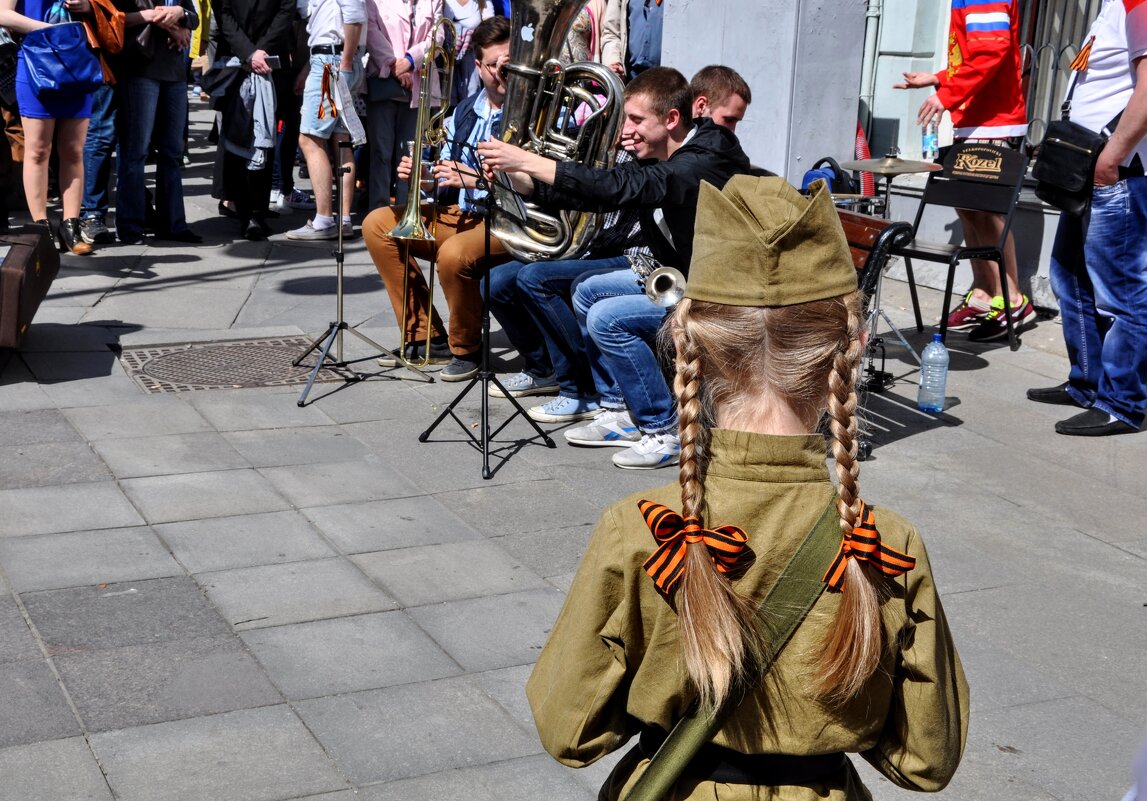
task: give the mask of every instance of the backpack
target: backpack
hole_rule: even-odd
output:
[[[823,179],[827,182],[830,193],[835,194],[858,194],[859,190],[857,181],[842,169],[836,160],[830,157],[825,157],[816,162],[811,169],[806,172],[803,177],[801,191],[806,191],[811,183],[819,179]]]

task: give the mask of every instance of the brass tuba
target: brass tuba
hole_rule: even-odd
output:
[[[499,137],[504,141],[558,161],[574,161],[596,167],[610,167],[614,164],[615,143],[624,118],[622,81],[605,65],[584,61],[564,66],[557,59],[571,28],[587,0],[513,0],[509,60],[503,71],[506,88]],[[503,180],[493,185],[494,204],[503,212],[493,216],[491,231],[516,259],[527,261],[573,258],[583,253],[598,230],[604,215],[564,210],[550,213],[521,200]],[[584,108],[589,112],[583,122],[574,129],[575,113]]]

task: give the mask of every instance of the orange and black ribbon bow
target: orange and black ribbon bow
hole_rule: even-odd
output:
[[[643,499],[638,504],[640,510],[655,539],[661,545],[643,564],[644,569],[653,579],[656,586],[663,594],[669,595],[682,575],[687,544],[700,542],[705,545],[718,571],[724,573],[730,571],[746,546],[747,536],[743,530],[735,526],[725,526],[715,529],[704,529],[697,518],[685,518],[663,505]]]
[[[1091,36],[1070,65],[1070,69],[1074,71],[1083,71],[1087,69],[1092,48],[1095,40],[1095,36]]]
[[[338,90],[335,86],[335,81],[337,81],[337,75],[330,64],[325,64],[321,84],[321,91],[317,114],[317,118],[321,120],[325,117],[325,105],[329,104],[331,118],[338,118],[338,111],[334,96],[334,92]]]
[[[854,558],[864,560],[888,576],[893,577],[901,575],[914,567],[916,562],[914,558],[882,544],[875,524],[874,515],[871,509],[861,500],[861,509],[857,524],[853,528],[851,532],[844,535],[840,549],[823,579],[828,586],[838,591],[842,589],[848,560]]]

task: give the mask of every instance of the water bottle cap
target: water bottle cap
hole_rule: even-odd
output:
[[[934,333],[932,338],[932,342],[942,342],[942,338],[940,333]]]

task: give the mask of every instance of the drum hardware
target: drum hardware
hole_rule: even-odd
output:
[[[320,349],[319,356],[304,388],[297,401],[298,407],[303,407],[321,368],[327,364],[337,371],[347,374],[347,383],[358,382],[367,376],[354,370],[349,366],[358,361],[365,361],[375,356],[349,361],[344,358],[343,333],[349,332],[379,352],[386,352],[385,348],[351,326],[344,320],[344,231],[342,221],[343,198],[342,177],[350,172],[350,168],[342,165],[341,149],[352,149],[352,143],[345,139],[340,139],[335,154],[335,162],[332,174],[337,232],[336,245],[332,253],[336,262],[336,319],[329,324],[327,330],[312,341],[306,350],[291,363],[296,367],[313,351]],[[335,358],[330,357],[331,346],[335,346]]]
[[[847,170],[868,172],[881,176],[884,180],[884,207],[882,216],[886,219],[890,219],[890,191],[893,178],[900,175],[916,173],[935,172],[943,170],[942,165],[933,162],[917,161],[899,158],[898,150],[894,149],[882,158],[841,162],[840,167]]]

